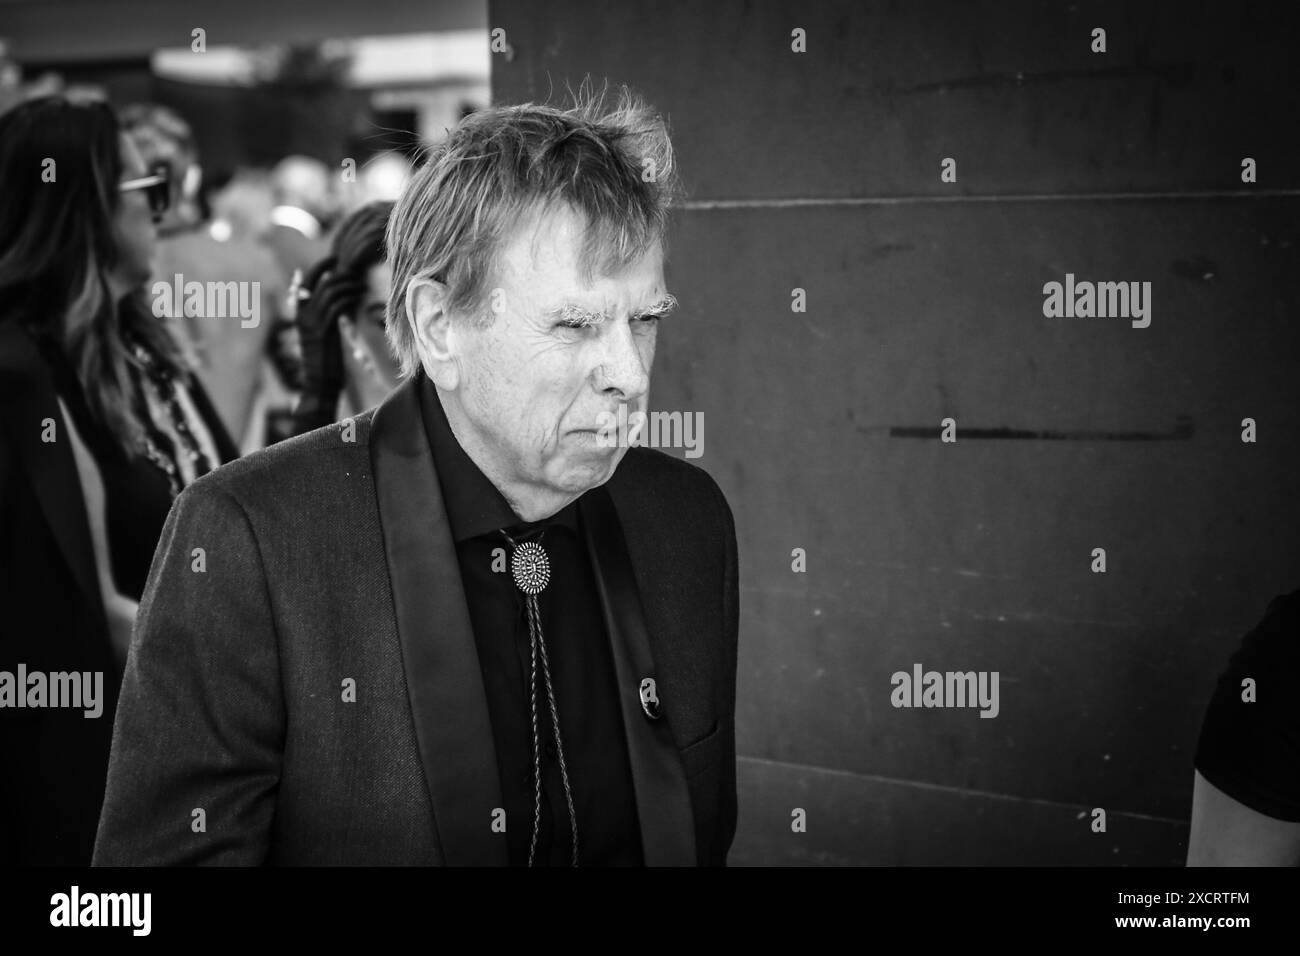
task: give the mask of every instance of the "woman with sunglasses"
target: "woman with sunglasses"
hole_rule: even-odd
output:
[[[163,172],[147,170],[107,104],[58,96],[29,100],[0,115],[0,609],[0,678],[9,673],[10,697],[23,694],[23,706],[0,695],[0,754],[6,784],[0,788],[0,862],[88,865],[102,797],[117,693],[136,610],[165,519],[174,498],[189,483],[237,455],[206,395],[179,358],[177,346],[150,307],[147,288],[156,243],[155,220],[165,210],[170,192]],[[57,680],[66,698],[77,674],[79,702],[54,695]]]
[[[291,408],[293,379],[280,378],[285,371],[297,372],[272,337],[288,323],[282,320],[288,278],[272,250],[255,236],[214,229],[201,188],[203,173],[196,141],[189,123],[179,113],[156,103],[132,103],[117,110],[122,127],[151,168],[161,164],[170,177],[171,206],[158,224],[157,278],[170,281],[179,274],[187,287],[193,281],[206,288],[224,288],[234,281],[241,290],[252,290],[246,302],[258,304],[258,321],[252,325],[230,319],[230,309],[207,315],[204,309],[188,309],[168,326],[199,378],[231,437],[247,452],[283,436],[270,428],[279,410]]]

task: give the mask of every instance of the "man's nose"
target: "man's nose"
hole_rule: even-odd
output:
[[[646,392],[649,386],[649,369],[629,322],[614,321],[602,339],[602,360],[596,371],[595,378],[596,387],[603,392],[617,392],[621,400],[630,401],[636,399]]]

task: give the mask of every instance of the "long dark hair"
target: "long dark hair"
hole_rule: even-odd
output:
[[[366,203],[349,214],[340,224],[331,245],[331,253],[311,267],[303,281],[303,290],[316,297],[324,292],[323,286],[332,280],[346,282],[353,286],[363,285],[368,270],[386,260],[385,240],[388,220],[394,206],[394,202],[377,200]],[[355,295],[330,297],[331,304],[326,314],[317,318],[328,326],[328,334],[336,335],[340,315],[353,313],[362,294],[358,291]],[[335,356],[336,367],[332,369],[330,378],[341,380],[343,375],[341,357]]]
[[[294,434],[301,434],[334,421],[345,375],[341,350],[338,346],[338,325],[341,315],[354,314],[358,301],[364,294],[366,272],[385,260],[385,233],[393,202],[374,201],[356,210],[342,222],[332,244],[331,253],[315,264],[302,281],[301,292],[307,297],[298,307],[296,319],[302,345],[302,395],[294,414]]]
[[[17,321],[44,347],[61,349],[74,369],[91,411],[129,454],[139,447],[144,432],[135,412],[129,368],[140,365],[127,344],[128,335],[140,340],[167,372],[183,374],[178,347],[150,309],[145,288],[116,303],[106,280],[120,256],[113,222],[121,199],[117,186],[123,173],[119,122],[107,103],[50,96],[29,100],[0,115],[0,255],[0,322]],[[85,318],[74,323],[68,319],[78,313]]]
[[[363,280],[368,270],[386,260],[385,239],[388,221],[394,205],[393,201],[375,200],[362,205],[344,218],[339,225],[331,245],[330,254],[315,264],[304,279],[304,289],[309,292],[315,290],[327,273],[344,273]]]

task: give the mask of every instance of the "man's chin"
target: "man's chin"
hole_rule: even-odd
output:
[[[566,457],[562,475],[552,483],[570,493],[580,494],[606,483],[611,478],[627,451],[625,447],[602,447],[594,444],[589,447],[570,452]]]

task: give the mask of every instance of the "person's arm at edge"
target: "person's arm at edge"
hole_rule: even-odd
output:
[[[1300,823],[1280,820],[1254,810],[1225,793],[1196,771],[1194,775],[1193,806],[1186,866],[1300,866]]]

